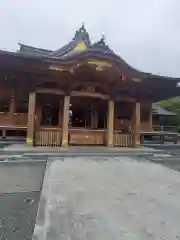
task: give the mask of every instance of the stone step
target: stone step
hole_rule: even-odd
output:
[[[45,159],[49,157],[78,157],[95,156],[93,157],[100,156],[104,157],[108,156],[110,157],[127,156],[145,156],[153,156],[152,152],[114,152],[83,152],[85,153],[79,152],[52,152],[30,152],[16,151],[9,154],[12,156],[22,155],[23,157],[36,158],[38,158],[37,157],[42,159],[45,158]],[[0,154],[0,157],[2,153],[3,155],[8,155],[8,152],[6,151],[2,152]]]
[[[49,157],[72,157],[76,156],[83,157],[89,156],[94,157],[100,156],[107,157],[130,156],[134,157],[135,156],[139,157],[140,156],[151,156],[154,154],[162,154],[164,150],[155,150],[151,148],[144,147],[136,148],[115,148],[109,149],[105,147],[70,147],[67,149],[60,148],[46,147],[27,147],[26,145],[20,144],[16,144],[8,147],[2,148],[0,148],[0,155],[11,155],[15,157],[17,156],[15,155],[21,155],[26,158],[40,159],[44,160],[48,158]]]

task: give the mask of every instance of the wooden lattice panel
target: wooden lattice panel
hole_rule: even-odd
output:
[[[132,136],[132,134],[115,133],[114,133],[114,146],[117,147],[132,147],[133,143]]]
[[[62,140],[62,136],[61,131],[57,130],[58,131],[46,130],[42,130],[37,133],[36,141],[36,145],[39,146],[61,146]]]

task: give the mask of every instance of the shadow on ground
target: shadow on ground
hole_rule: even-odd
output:
[[[0,240],[31,240],[33,232],[36,219],[37,210],[39,202],[42,183],[44,176],[46,162],[40,161],[34,162],[36,161],[27,162],[15,161],[13,162],[0,162]]]
[[[38,192],[25,192],[2,194],[0,194],[0,239],[3,240],[31,240],[35,223],[36,216],[40,195],[40,191],[36,191]]]

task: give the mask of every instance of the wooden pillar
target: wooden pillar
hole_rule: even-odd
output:
[[[70,96],[65,96],[64,98],[64,102],[63,117],[63,122],[62,137],[62,147],[68,147],[68,134],[69,118],[69,108],[70,100]]]
[[[133,147],[139,147],[140,145],[140,103],[136,102],[134,105],[133,120]]]
[[[35,117],[36,101],[36,93],[34,92],[30,92],[29,95],[29,100],[28,113],[28,117],[27,134],[27,138],[26,140],[27,144],[33,146],[35,143]]]
[[[15,110],[15,99],[14,95],[11,99],[10,105],[9,108],[9,114],[10,122],[13,123],[13,121]]]
[[[94,125],[94,106],[93,109],[91,112],[91,127],[93,130],[95,126]]]
[[[59,119],[58,126],[61,127],[62,127],[62,123],[63,119],[62,117],[63,113],[62,104],[63,100],[61,99],[59,103],[59,108],[58,115]]]
[[[96,129],[97,128],[98,118],[97,106],[94,104],[93,105],[93,111],[91,113],[91,127],[92,129]]]
[[[152,104],[150,104],[149,109],[149,117],[148,121],[149,125],[149,129],[151,132],[153,127],[152,124],[153,124],[152,121]]]
[[[41,123],[42,117],[42,105],[41,107],[40,103],[36,102],[36,122],[35,120],[36,126],[36,131],[37,129],[38,128],[39,128]]]
[[[94,124],[95,128],[98,128],[98,110],[96,106],[94,114]]]
[[[114,100],[109,100],[108,103],[108,135],[107,144],[109,148],[114,147],[114,140],[113,142],[114,134]]]

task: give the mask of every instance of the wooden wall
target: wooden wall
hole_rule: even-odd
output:
[[[147,119],[145,119],[141,118],[141,123],[140,130],[143,131],[152,131],[152,125],[151,110],[152,104],[150,103],[141,103],[141,114],[143,111],[147,111],[145,112],[148,113]],[[129,118],[131,119],[125,119],[117,118],[115,115],[115,120],[114,125],[115,123],[115,129],[117,130],[126,129],[130,129],[128,130],[132,129],[132,117]]]
[[[115,119],[115,128],[116,130],[120,130],[124,128],[128,129],[129,128],[131,129],[132,127],[132,122],[131,120],[121,119]],[[152,127],[150,123],[148,122],[150,121],[141,121],[141,131],[151,131],[152,129]],[[129,127],[130,125],[131,127]]]
[[[115,130],[120,130],[126,128],[124,129],[129,129],[130,126],[132,126],[132,121],[127,119],[118,119],[120,118],[117,119],[116,117],[115,122]]]
[[[17,125],[23,125],[21,126],[27,125],[28,118],[28,114],[26,113],[21,113],[19,114],[15,114],[13,119],[13,123]]]
[[[141,121],[141,131],[152,131],[152,125],[148,122],[150,121]]]
[[[14,125],[12,124],[16,125],[25,126],[27,125],[27,115],[26,113],[22,113],[18,114],[15,113],[13,119],[10,119],[9,114],[7,113],[0,113],[0,125]]]

